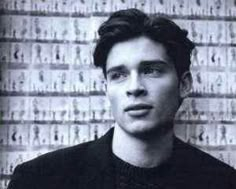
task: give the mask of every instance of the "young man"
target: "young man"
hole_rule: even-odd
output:
[[[191,75],[189,71],[190,61],[190,55],[194,45],[187,37],[187,32],[168,19],[159,17],[150,17],[135,8],[116,12],[100,27],[99,32],[100,38],[95,49],[94,58],[95,65],[101,67],[107,81],[107,93],[116,123],[115,127],[99,140],[83,144],[48,154],[26,163],[17,167],[9,185],[9,189],[50,189],[54,188],[61,189],[67,188],[74,189],[98,189],[102,188],[113,189],[210,189],[231,189],[236,188],[236,176],[234,169],[193,147],[182,142],[173,135],[173,123],[175,115],[183,99],[188,95],[192,84]]]

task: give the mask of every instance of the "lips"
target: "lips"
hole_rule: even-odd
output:
[[[148,110],[153,108],[153,106],[146,104],[133,104],[135,105],[130,105],[125,108],[124,110],[125,112],[136,111],[144,110]]]

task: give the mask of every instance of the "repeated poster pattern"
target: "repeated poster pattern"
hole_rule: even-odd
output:
[[[105,96],[106,85],[101,71],[93,66],[92,53],[98,36],[97,29],[102,22],[114,11],[127,8],[138,8],[150,14],[157,14],[167,16],[189,31],[189,37],[198,45],[192,55],[192,65],[191,69],[194,84],[190,96],[185,100],[176,117],[176,134],[186,141],[209,153],[219,159],[236,168],[236,38],[236,0],[230,0],[94,0],[0,0],[0,7],[0,135],[0,189],[6,189],[10,177],[16,165],[36,157],[47,152],[96,139],[104,134],[114,124],[109,105]]]

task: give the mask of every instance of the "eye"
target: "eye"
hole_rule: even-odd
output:
[[[160,74],[161,72],[160,68],[151,67],[148,67],[144,68],[142,72],[143,72],[144,75],[156,76]]]
[[[109,80],[114,81],[121,80],[125,78],[126,78],[127,74],[125,72],[117,71],[113,71],[115,72],[110,72],[108,75]]]

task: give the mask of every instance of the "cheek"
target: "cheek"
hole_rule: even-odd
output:
[[[167,78],[162,80],[156,81],[151,82],[151,86],[148,88],[152,89],[153,92],[159,95],[163,95],[167,96],[177,94],[175,93],[179,93],[178,79],[175,77]],[[157,83],[155,84],[152,83]]]
[[[151,95],[153,99],[156,99],[156,103],[157,103],[162,106],[168,105],[171,104],[175,105],[178,104],[179,95],[179,91],[178,84],[176,81],[170,80],[169,81],[161,82],[160,82],[154,86],[152,84],[152,89],[150,92]]]
[[[106,94],[113,112],[117,109],[121,99],[120,98],[118,93],[116,92],[118,91],[113,88],[108,88],[107,90],[107,94]]]
[[[163,89],[163,94],[165,99],[162,101],[166,101],[166,106],[167,106],[172,109],[173,107],[174,111],[177,107],[178,109],[180,97],[179,91],[179,87],[177,82],[176,82],[174,83],[173,83],[168,86],[167,85],[164,91]]]
[[[174,91],[178,93],[179,91],[179,81],[177,76],[173,76],[171,77],[167,80],[166,81],[166,90],[169,91],[167,90],[172,91],[174,92]]]
[[[166,91],[166,95],[169,96],[179,96],[179,87],[177,81],[176,83],[172,83],[166,86],[164,91]]]

